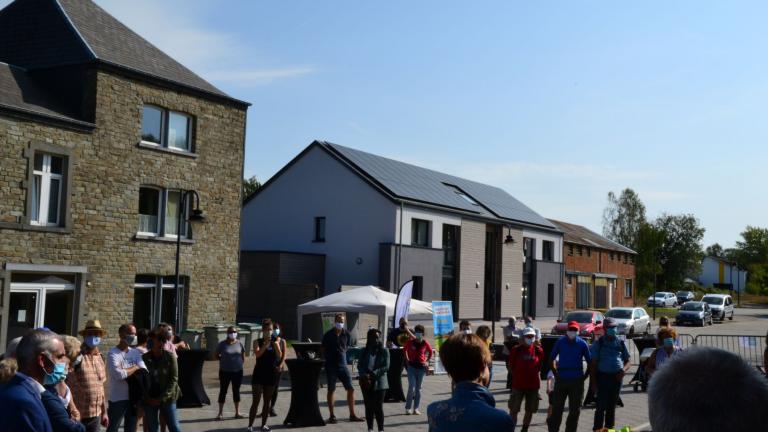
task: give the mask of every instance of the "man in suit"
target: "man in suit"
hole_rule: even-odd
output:
[[[52,432],[52,426],[42,400],[42,395],[47,391],[43,386],[46,377],[54,373],[56,363],[63,363],[65,356],[64,346],[59,336],[52,332],[44,330],[33,330],[23,337],[15,351],[19,369],[15,376],[4,386],[0,390],[0,430],[24,432]]]

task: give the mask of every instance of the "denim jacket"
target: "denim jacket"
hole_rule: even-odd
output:
[[[513,431],[514,423],[510,415],[506,412],[495,408],[495,401],[491,393],[483,385],[466,381],[457,384],[452,397],[447,400],[434,402],[429,405],[427,411],[430,432],[451,432],[482,431],[492,432]]]

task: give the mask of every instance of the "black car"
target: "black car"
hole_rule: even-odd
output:
[[[695,299],[695,296],[693,292],[689,291],[678,291],[676,294],[678,304],[682,305],[688,301],[691,301]]]
[[[679,308],[675,321],[676,325],[690,324],[704,327],[707,324],[712,325],[713,319],[711,310],[708,303],[699,301],[688,301]]]

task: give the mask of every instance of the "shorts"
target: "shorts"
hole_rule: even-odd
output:
[[[336,381],[340,380],[343,386],[346,390],[351,390],[353,389],[351,377],[349,370],[345,365],[338,365],[340,366],[330,367],[326,366],[326,374],[328,389],[328,391],[334,391],[336,387]]]
[[[523,400],[525,400],[525,412],[537,412],[539,405],[539,389],[529,390],[512,389],[508,403],[508,407],[511,413],[519,413]]]

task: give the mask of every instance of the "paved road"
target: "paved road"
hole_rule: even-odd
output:
[[[231,419],[234,413],[229,394],[225,412],[229,419],[221,421],[213,421],[217,411],[216,399],[218,392],[217,370],[218,366],[216,362],[207,362],[205,366],[204,381],[209,397],[214,401],[214,405],[196,409],[181,409],[182,429],[186,432],[211,431],[223,432],[244,431],[248,423],[244,420]],[[703,328],[691,327],[681,328],[679,332],[693,335],[708,334],[765,336],[768,326],[768,308],[738,308],[734,319]],[[617,409],[617,425],[633,427],[633,431],[647,430],[647,393],[635,393],[627,383],[636,370],[634,366],[625,379],[621,395],[626,407]],[[387,403],[385,407],[385,423],[386,429],[406,432],[427,430],[426,416],[405,416],[404,405],[400,403]],[[446,375],[425,377],[422,405],[422,412],[426,412],[426,406],[433,401],[447,398],[450,393],[450,381]],[[506,409],[508,393],[504,388],[503,376],[504,364],[497,362],[495,368],[497,372],[491,387],[497,402],[497,407]],[[278,401],[278,417],[270,419],[274,430],[285,430],[281,424],[290,402],[289,382],[284,380],[284,389]],[[338,424],[321,427],[300,429],[307,432],[320,431],[366,431],[366,425],[342,421]],[[535,432],[546,431],[544,421],[546,416],[547,402],[544,396],[538,413],[534,417],[530,431]],[[591,430],[594,409],[582,410],[578,430]],[[246,413],[251,404],[249,380],[251,376],[246,376],[242,404]],[[319,389],[318,397],[321,412],[325,418],[328,414],[325,402],[325,389]],[[554,322],[542,320],[536,323],[543,328],[551,327]],[[337,403],[337,414],[346,412],[346,405]],[[362,401],[358,400],[355,407],[360,416],[363,412]],[[253,360],[249,357],[245,371],[250,371],[253,366]],[[337,398],[342,396],[341,391],[337,391]],[[404,384],[408,381],[403,377]],[[358,391],[357,398],[361,397]]]

